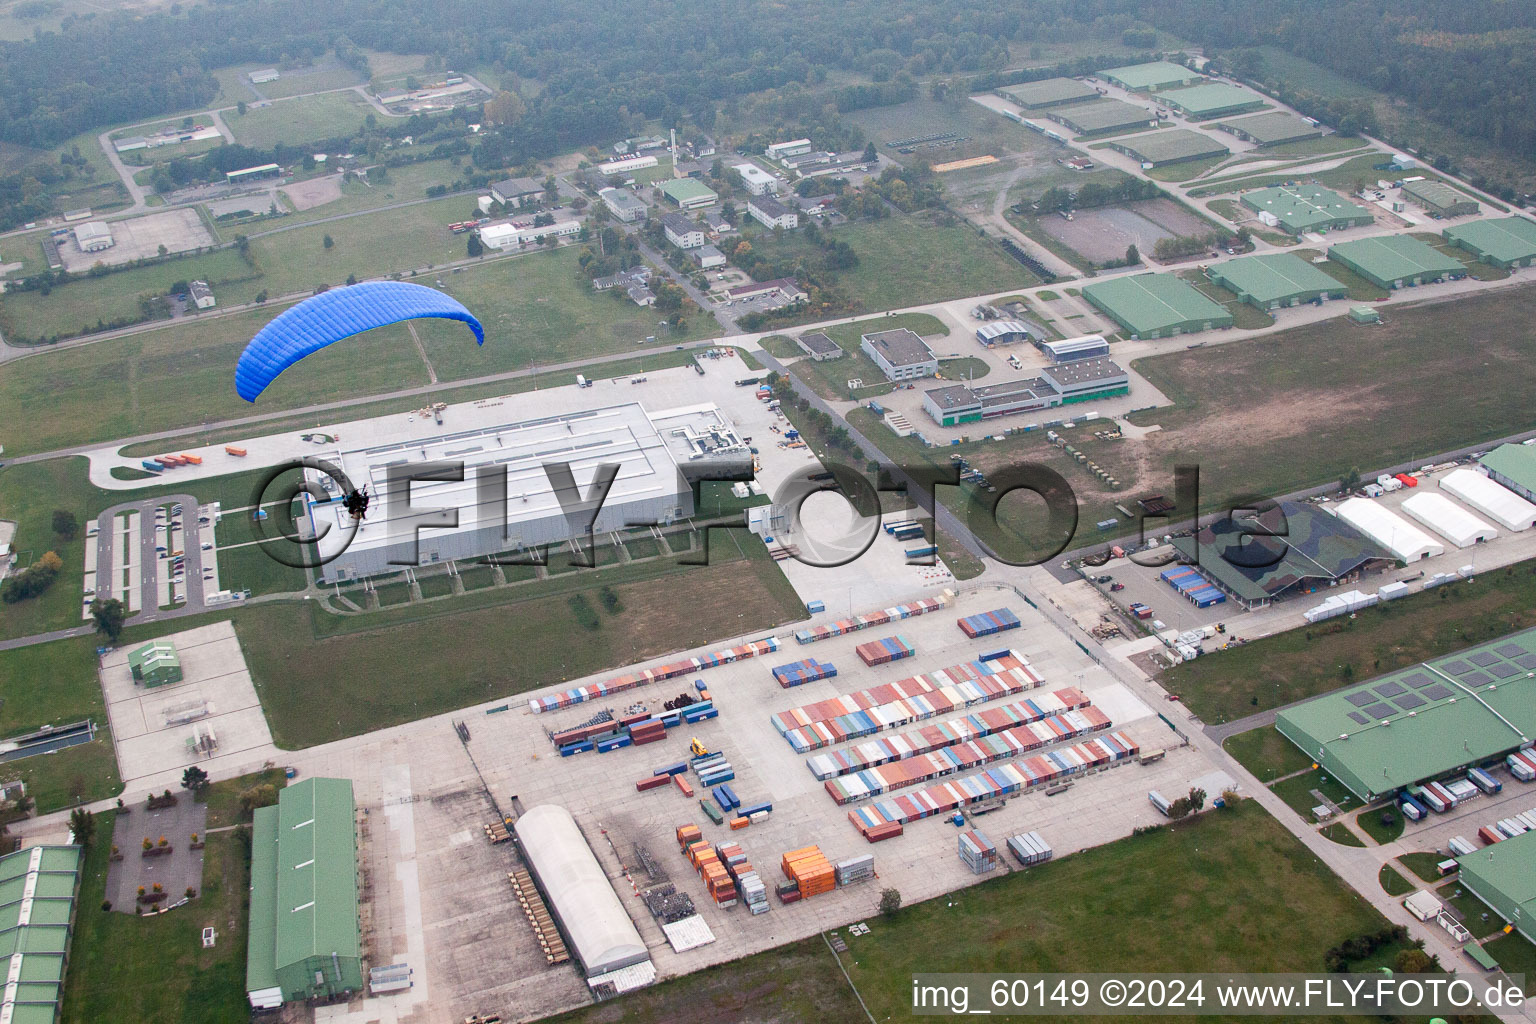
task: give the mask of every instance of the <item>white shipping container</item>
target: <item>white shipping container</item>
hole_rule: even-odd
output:
[[[1455,836],[1450,839],[1448,846],[1451,852],[1459,856],[1464,856],[1469,855],[1475,852],[1476,847],[1462,836]]]

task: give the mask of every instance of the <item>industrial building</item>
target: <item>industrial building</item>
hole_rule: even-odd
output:
[[[796,340],[798,346],[815,361],[827,361],[841,358],[846,354],[844,349],[824,333],[812,332],[799,336]]]
[[[1129,91],[1158,91],[1194,85],[1204,81],[1201,75],[1183,66],[1165,61],[1156,62],[1106,69],[1100,72],[1101,76],[1108,81]]]
[[[1457,882],[1484,903],[1528,941],[1536,942],[1536,831],[1529,831],[1457,858]]]
[[[1352,526],[1307,502],[1281,501],[1243,516],[1221,517],[1191,536],[1173,538],[1173,546],[1212,584],[1250,611],[1297,594],[1310,593],[1353,581],[1394,565],[1393,555]]]
[[[1176,89],[1158,94],[1158,101],[1191,119],[1201,120],[1244,113],[1261,108],[1266,104],[1264,99],[1249,91],[1224,83],[1203,83],[1192,87]]]
[[[890,381],[900,381],[934,376],[938,369],[937,359],[922,338],[910,329],[902,328],[861,335],[861,350],[873,360]]]
[[[1322,128],[1299,116],[1281,111],[1272,111],[1256,115],[1217,123],[1214,127],[1261,148],[1320,137],[1324,134]]]
[[[989,347],[1001,344],[1010,344],[1027,342],[1030,336],[1027,325],[1017,320],[1002,320],[985,324],[975,330],[976,338],[983,345]]]
[[[514,830],[520,849],[580,963],[590,987],[610,986],[621,993],[654,982],[656,973],[645,944],[577,823],[566,808],[546,803],[529,810],[517,819]]]
[[[1204,133],[1182,128],[1177,128],[1134,137],[1123,141],[1111,141],[1108,147],[1132,157],[1142,163],[1144,167],[1153,167],[1180,162],[1228,155],[1230,151],[1226,146]]]
[[[748,214],[769,229],[793,229],[797,227],[799,218],[797,210],[781,203],[770,195],[749,197],[746,206]]]
[[[81,252],[93,252],[104,251],[114,245],[114,239],[108,224],[100,221],[92,221],[76,226],[73,230],[76,243]]]
[[[1499,526],[1514,532],[1519,532],[1536,526],[1536,506],[1482,473],[1468,469],[1456,469],[1439,480],[1440,488],[1474,510],[1491,519]]]
[[[718,199],[718,194],[700,181],[690,177],[678,177],[663,183],[660,187],[664,196],[680,208],[686,210],[698,209],[714,204]]]
[[[226,172],[226,183],[231,184],[241,184],[255,180],[278,176],[282,173],[280,166],[275,163],[268,163]]]
[[[170,685],[181,682],[183,675],[179,657],[173,644],[166,639],[148,643],[130,652],[128,656],[128,664],[133,681],[148,688]]]
[[[280,72],[274,68],[268,68],[250,72],[248,76],[249,81],[253,84],[262,84],[277,80],[280,76]]]
[[[748,298],[777,303],[771,306],[760,305],[759,308],[777,309],[796,304],[810,298],[794,278],[781,278],[762,282],[754,282],[733,287],[727,290],[727,296],[733,301]]]
[[[1062,109],[1046,110],[1043,116],[1065,126],[1075,134],[1084,136],[1129,130],[1135,128],[1150,128],[1156,126],[1157,120],[1154,114],[1147,108],[1115,99],[1102,99],[1097,101],[1075,105]]]
[[[1246,257],[1210,266],[1205,275],[1213,282],[1231,291],[1244,301],[1262,310],[1270,310],[1299,304],[1347,297],[1347,289],[1342,283],[1293,253],[1283,252]]]
[[[1465,266],[1458,260],[1417,239],[1404,235],[1387,235],[1339,243],[1329,247],[1328,256],[1364,277],[1379,287],[1390,290],[1464,277],[1466,273]]]
[[[646,220],[648,213],[648,209],[644,201],[626,189],[609,187],[599,190],[598,196],[613,216],[622,222],[629,223]]]
[[[420,436],[366,448],[325,452],[321,455],[379,498],[366,520],[353,520],[336,493],[331,501],[311,503],[308,528],[334,537],[336,547],[355,530],[349,546],[320,570],[325,581],[356,579],[413,565],[563,544],[580,534],[564,511],[545,466],[554,462],[567,465],[579,492],[586,495],[603,464],[618,465],[617,475],[591,528],[599,535],[641,524],[667,525],[694,513],[693,494],[683,477],[683,469],[738,462],[748,449],[713,403],[651,413],[632,402],[457,433],[424,429]],[[411,490],[411,509],[390,506],[388,475],[390,467],[439,461],[462,463],[462,481],[416,481]],[[457,510],[457,526],[437,527],[438,509]]]
[[[490,192],[494,200],[510,208],[518,208],[537,201],[545,191],[544,187],[536,181],[527,177],[517,177],[497,182],[490,186]]]
[[[1536,447],[1512,443],[1501,445],[1481,457],[1479,461],[1490,479],[1508,489],[1524,500],[1536,502]]]
[[[692,249],[706,245],[706,235],[703,226],[681,213],[675,212],[666,214],[661,221],[664,235],[669,242],[681,249]]]
[[[1037,347],[1053,364],[1106,356],[1110,353],[1110,345],[1102,335],[1095,334],[1054,341],[1039,341]]]
[[[535,226],[530,223],[523,225],[504,223],[486,225],[477,231],[484,246],[497,249],[507,249],[538,242],[551,238],[572,237],[579,234],[582,226],[580,221],[572,219],[555,222],[549,225]]]
[[[1096,89],[1078,80],[1058,77],[997,89],[997,95],[1027,109],[1035,109],[1082,102],[1099,98],[1100,94]]]
[[[810,153],[812,149],[812,141],[806,138],[799,139],[768,145],[765,150],[765,154],[769,159],[778,160],[788,157],[794,157]]]
[[[952,426],[1046,408],[1123,395],[1129,393],[1129,376],[1123,368],[1106,357],[1067,363],[1042,369],[1038,377],[979,387],[957,384],[925,391],[923,409],[941,426]]]
[[[597,170],[604,175],[621,175],[658,166],[659,162],[657,157],[650,155],[634,155],[613,160],[597,165]]]
[[[1279,711],[1276,722],[1277,730],[1365,803],[1396,792],[1402,788],[1483,763],[1529,743],[1536,731],[1536,631],[1526,630],[1377,678],[1365,684],[1339,690]]]
[[[1232,326],[1234,317],[1229,311],[1174,274],[1144,274],[1090,283],[1082,286],[1081,295],[1095,307],[1115,321],[1135,339],[1152,339]]]
[[[37,845],[0,857],[0,987],[0,1020],[8,1024],[55,1024],[59,1019],[73,929],[83,856],[81,847]]]
[[[1334,514],[1391,553],[1400,561],[1408,563],[1444,553],[1445,547],[1427,534],[1392,511],[1370,499],[1351,497],[1333,507]]]
[[[774,175],[770,174],[754,164],[747,162],[731,166],[741,177],[745,188],[751,195],[758,196],[777,193],[780,189],[780,182]]]
[[[1318,233],[1372,224],[1374,219],[1368,210],[1347,200],[1337,193],[1319,186],[1302,184],[1262,188],[1243,194],[1240,198],[1241,204],[1257,213],[1262,222],[1280,227],[1290,234]]]
[[[1445,229],[1443,234],[1447,241],[1470,253],[1485,263],[1508,270],[1536,265],[1536,222],[1518,216],[1505,218],[1474,221]]]
[[[1448,218],[1476,215],[1479,211],[1479,204],[1465,193],[1441,181],[1421,179],[1412,181],[1405,181],[1401,188],[1402,196],[1438,218]]]
[[[1403,512],[1461,549],[1494,539],[1498,532],[1490,525],[1441,494],[1430,491],[1420,491],[1407,498],[1400,506]]]
[[[309,778],[280,790],[277,805],[255,811],[252,840],[247,963],[247,992],[252,1009],[273,1009],[286,1002],[316,998],[330,999],[363,992],[363,981],[358,904],[357,842],[352,783],[347,779]]]

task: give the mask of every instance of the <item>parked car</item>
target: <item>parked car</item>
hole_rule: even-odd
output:
[[[1093,578],[1093,582],[1100,584],[1104,584],[1113,582],[1113,577],[1109,575],[1101,575]]]

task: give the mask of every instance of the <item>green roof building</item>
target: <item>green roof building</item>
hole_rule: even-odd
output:
[[[58,1019],[72,933],[83,851],[78,846],[35,846],[0,858],[0,987],[0,1020],[10,1024],[54,1024]]]
[[[179,657],[171,641],[153,641],[129,653],[128,663],[133,680],[149,688],[179,683],[183,678]]]
[[[1536,630],[1526,630],[1333,692],[1278,712],[1276,729],[1358,797],[1366,803],[1423,781],[1432,780],[1500,756],[1536,738]]]
[[[664,196],[682,209],[694,209],[711,205],[719,199],[717,193],[696,179],[684,177],[668,180],[660,186]]]
[[[1536,446],[1507,443],[1485,454],[1479,461],[1491,479],[1529,501],[1536,501]]]
[[[1438,282],[1448,277],[1455,279],[1466,276],[1466,268],[1459,260],[1415,238],[1403,235],[1388,235],[1338,243],[1328,248],[1329,257],[1359,274],[1378,286],[1387,290]]]
[[[1468,195],[1443,182],[1431,180],[1404,182],[1401,189],[1402,195],[1437,218],[1446,218],[1475,215],[1479,212],[1479,204]]]
[[[1321,137],[1323,133],[1321,128],[1296,115],[1280,111],[1272,111],[1248,117],[1216,123],[1214,127],[1258,146],[1263,147]]]
[[[253,830],[247,971],[247,994],[253,1009],[274,1008],[287,1001],[337,997],[364,990],[358,906],[357,846],[351,781],[343,779],[311,778],[281,790],[278,805],[257,810]]]
[[[1135,339],[1151,339],[1232,326],[1234,318],[1228,310],[1203,294],[1187,282],[1173,274],[1145,274],[1100,281],[1084,285],[1080,292],[1091,304],[1114,320]]]
[[[1240,198],[1243,205],[1258,214],[1263,222],[1266,214],[1272,217],[1278,226],[1294,236],[1310,232],[1324,232],[1372,224],[1374,219],[1370,211],[1325,188],[1304,184],[1262,188],[1243,194]]]
[[[1462,225],[1446,228],[1443,233],[1446,240],[1472,254],[1485,263],[1506,269],[1536,265],[1536,222],[1517,216],[1500,219],[1474,221]]]
[[[1362,325],[1377,324],[1381,323],[1381,317],[1379,311],[1373,307],[1365,305],[1353,305],[1348,312],[1348,317],[1351,322]]]
[[[1186,161],[1227,155],[1230,151],[1225,145],[1201,132],[1180,128],[1139,135],[1128,139],[1107,143],[1110,148],[1131,156],[1146,166],[1158,166]]]
[[[1231,85],[1219,83],[1207,83],[1173,90],[1159,94],[1159,101],[1192,119],[1201,120],[1243,113],[1259,109],[1265,106],[1265,99],[1251,92]]]
[[[1456,859],[1459,866],[1458,881],[1528,940],[1536,943],[1536,832],[1529,831]]]
[[[1269,310],[1308,302],[1347,297],[1347,288],[1339,281],[1293,253],[1283,252],[1245,257],[1210,266],[1206,273],[1209,280],[1235,293],[1241,299],[1262,310]]]
[[[1083,102],[1099,98],[1100,94],[1096,89],[1080,81],[1069,78],[1051,78],[1039,81],[1004,87],[997,90],[998,95],[1026,109],[1038,109],[1060,105]]]
[[[1112,68],[1101,71],[1102,77],[1114,84],[1131,91],[1156,91],[1193,85],[1205,80],[1200,74],[1180,65],[1165,61],[1158,61],[1149,63]]]
[[[1151,109],[1115,99],[1101,99],[1096,101],[1045,111],[1044,116],[1065,126],[1077,135],[1094,135],[1139,128],[1150,128],[1156,125],[1157,120]]]

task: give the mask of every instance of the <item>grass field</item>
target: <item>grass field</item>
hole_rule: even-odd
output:
[[[1388,804],[1384,807],[1379,807],[1361,811],[1356,818],[1357,825],[1381,846],[1394,841],[1402,835],[1405,823],[1402,814],[1394,805]],[[1389,826],[1381,823],[1384,814],[1390,815],[1393,823]]]
[[[1536,564],[1527,562],[1479,575],[1474,579],[1359,611],[1356,616],[1283,632],[1166,671],[1161,684],[1179,695],[1206,722],[1223,722],[1308,697],[1536,624]]]
[[[1040,281],[1006,255],[996,243],[979,237],[970,228],[959,225],[941,228],[922,219],[894,216],[877,221],[859,221],[834,231],[834,237],[849,244],[859,256],[859,265],[839,276],[843,287],[869,310],[896,308],[1031,285]]]
[[[1152,168],[1145,172],[1148,178],[1161,182],[1180,183],[1190,181],[1208,172],[1229,158],[1225,155],[1201,159],[1184,161]]]
[[[1496,933],[1505,923],[1491,909],[1475,896],[1465,890],[1459,881],[1453,880],[1439,887],[1436,891],[1437,897],[1463,914],[1462,923],[1472,934],[1474,938],[1481,939]]]
[[[0,704],[0,738],[8,738],[49,725],[67,725],[90,717],[99,729],[95,740],[51,754],[37,755],[5,764],[4,778],[24,780],[41,813],[114,795],[121,787],[102,691],[96,672],[95,641],[87,637],[82,641],[32,646],[0,652],[0,679],[4,679],[3,700]]]
[[[891,920],[874,914],[879,889],[869,890],[869,935],[846,938],[850,950],[840,960],[876,1022],[910,1017],[913,973],[1037,970],[1044,971],[1321,971],[1324,951],[1347,937],[1384,928],[1386,922],[1257,806],[1246,801],[1229,810],[1102,846],[903,909]],[[642,994],[551,1019],[561,1024],[698,1023],[709,1021],[866,1020],[839,992],[842,973],[818,937],[739,960],[729,965],[664,983]],[[1389,963],[1398,949],[1389,946],[1355,969]],[[800,1014],[804,994],[829,999],[811,1015]]]
[[[1271,785],[1271,790],[1291,807],[1299,816],[1308,821],[1313,820],[1312,809],[1320,803],[1312,793],[1316,789],[1342,810],[1358,807],[1360,802],[1341,784],[1318,769],[1284,779]]]
[[[1342,822],[1335,822],[1319,830],[1324,837],[1337,844],[1342,846],[1359,848],[1367,845]]]
[[[226,122],[240,144],[260,149],[269,149],[278,143],[295,144],[351,135],[361,127],[371,108],[354,92],[323,94],[274,102],[269,106],[249,109],[245,115],[232,114]]]
[[[1442,858],[1438,853],[1416,852],[1398,857],[1397,861],[1407,869],[1413,875],[1423,881],[1432,882],[1438,882],[1441,877],[1436,866]]]
[[[1223,748],[1262,782],[1269,783],[1280,777],[1310,768],[1313,763],[1303,752],[1272,727],[1262,727],[1229,737],[1223,744]]]
[[[1405,896],[1413,892],[1417,887],[1389,864],[1383,864],[1378,874],[1378,879],[1385,892],[1391,896]]]
[[[230,549],[218,549],[217,554],[220,589],[235,591],[248,590],[254,595],[300,591],[307,585],[307,574],[305,570],[284,565],[269,556],[260,545],[252,544]]]
[[[245,939],[248,921],[249,858],[246,842],[237,831],[206,836],[202,884],[198,896],[186,905],[162,914],[142,918],[102,908],[114,811],[97,815],[96,839],[86,854],[61,1016],[63,1024],[80,1024],[108,1020],[176,1021],[180,1024],[223,1024],[249,1015],[245,989]],[[262,780],[250,776],[213,784],[208,800],[225,803],[241,788]],[[218,938],[213,948],[204,948],[200,935],[205,927],[213,927]]]
[[[1528,997],[1536,990],[1536,947],[1517,932],[1488,940],[1484,948],[1500,965],[1507,974],[1524,974],[1526,981],[1525,991]]]

